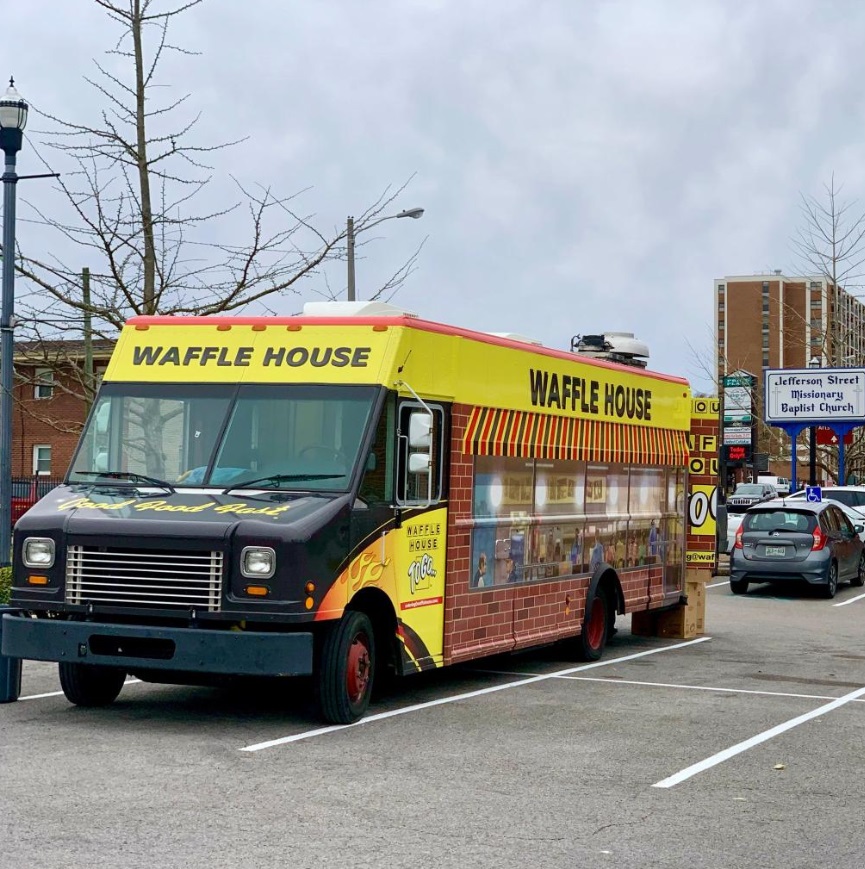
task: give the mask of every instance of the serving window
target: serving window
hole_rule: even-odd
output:
[[[471,587],[478,588],[589,574],[602,562],[620,570],[652,564],[665,564],[674,571],[683,551],[683,521],[677,512],[685,474],[675,469],[631,466],[623,464],[477,455],[474,467],[472,511]]]

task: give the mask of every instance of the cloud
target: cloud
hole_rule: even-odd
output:
[[[416,175],[396,208],[420,205],[427,209],[422,221],[391,221],[378,229],[357,264],[360,292],[374,290],[429,235],[416,271],[397,299],[426,317],[482,329],[527,332],[553,346],[567,347],[573,334],[612,329],[634,331],[651,346],[653,367],[685,374],[693,367],[688,339],[710,356],[713,278],[773,266],[791,269],[788,239],[796,229],[799,192],[815,193],[834,169],[852,198],[861,195],[865,181],[860,141],[865,119],[858,93],[864,66],[858,46],[865,10],[853,2],[811,2],[742,4],[664,0],[576,3],[570,1],[392,0],[290,4],[277,0],[254,0],[245,4],[206,3],[176,19],[175,40],[200,55],[170,55],[162,73],[167,95],[190,93],[190,111],[202,111],[198,134],[205,142],[248,136],[246,143],[214,156],[214,177],[230,196],[229,174],[288,193],[310,187],[298,204],[325,228],[337,227],[376,198],[384,188]],[[110,26],[96,6],[34,0],[8,9],[4,45],[23,93],[37,105],[68,116],[93,117],[100,104],[80,80],[95,55],[110,45]],[[344,286],[344,266],[336,264],[304,289],[310,299],[326,278],[335,289]]]

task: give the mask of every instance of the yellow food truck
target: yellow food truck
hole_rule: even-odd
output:
[[[683,591],[690,389],[684,380],[544,346],[516,336],[483,333],[431,322],[380,302],[307,304],[303,315],[286,317],[135,317],[123,328],[65,481],[22,517],[15,528],[12,608],[2,618],[2,653],[10,657],[58,662],[62,688],[70,701],[83,706],[111,704],[130,674],[145,681],[200,685],[232,677],[312,675],[322,716],[335,724],[356,721],[366,712],[375,680],[566,639],[585,660],[600,657],[618,615],[678,605]]]

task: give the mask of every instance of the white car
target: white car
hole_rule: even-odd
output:
[[[823,487],[821,491],[823,500],[831,500],[860,510],[865,513],[865,486],[854,486],[831,486]],[[801,500],[805,499],[806,495],[805,490],[800,490],[790,495],[785,496],[791,499]]]
[[[745,513],[728,513],[727,520],[727,529],[726,550],[727,554],[731,554],[735,541],[736,533],[742,522]]]

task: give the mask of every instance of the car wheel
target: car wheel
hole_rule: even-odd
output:
[[[733,594],[739,595],[746,594],[750,583],[746,580],[730,580],[730,587]]]
[[[838,581],[838,567],[836,561],[831,561],[827,573],[827,580],[823,589],[824,597],[831,599],[835,597],[837,591]]]
[[[856,575],[851,580],[851,586],[858,587],[865,586],[865,551],[859,555],[860,556]]]

